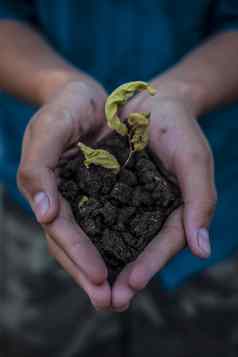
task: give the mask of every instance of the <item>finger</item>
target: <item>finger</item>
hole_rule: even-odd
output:
[[[82,270],[89,280],[95,284],[103,284],[107,279],[107,269],[103,260],[96,248],[92,243],[84,232],[74,220],[69,205],[62,199],[60,212],[57,218],[51,223],[44,225],[44,228],[46,232],[56,243],[63,250],[65,254],[76,266]]]
[[[137,259],[133,264],[130,275],[129,280],[129,285],[136,291],[143,289],[148,283],[152,277],[164,267],[171,258],[175,255],[184,247],[185,243],[185,237],[184,232],[182,226],[182,213],[181,208],[172,213],[165,225],[157,237],[149,244],[141,255]]]
[[[33,119],[28,126],[25,132],[23,143],[21,160],[18,172],[18,186],[28,200],[40,223],[47,223],[53,220],[56,216],[58,212],[59,206],[57,188],[55,180],[54,170],[69,138],[67,134],[69,131],[66,127],[65,119],[58,122],[49,115],[51,114],[44,114],[44,112]]]
[[[47,238],[50,254],[55,257],[58,262],[64,269],[67,272],[71,275],[77,284],[81,286],[89,297],[92,303],[97,310],[105,310],[110,309],[111,303],[111,293],[110,288],[108,282],[104,282],[103,284],[99,285],[95,285],[89,281],[82,271],[70,260],[64,252],[51,237],[47,234]]]
[[[116,280],[116,281],[112,289],[112,305],[114,309],[123,311],[129,308],[130,302],[136,293],[136,292],[129,284],[129,279],[132,269],[133,266],[132,263],[127,265],[119,275]]]
[[[184,155],[177,155],[175,158],[175,171],[182,192],[184,203],[184,224],[188,245],[194,254],[202,258],[207,258],[211,253],[211,248],[208,230],[209,224],[213,215],[216,203],[216,194],[214,174],[214,168],[212,155],[208,146],[208,145],[203,138],[203,142],[196,142],[197,138],[192,136],[192,133],[190,139],[194,141],[189,152],[185,150]]]

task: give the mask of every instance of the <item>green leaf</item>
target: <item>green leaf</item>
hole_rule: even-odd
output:
[[[151,86],[145,82],[139,81],[135,81],[133,82],[125,83],[113,91],[111,95],[107,98],[105,106],[105,113],[109,127],[117,131],[120,135],[124,136],[128,134],[128,129],[126,125],[122,122],[117,114],[120,107],[126,103],[135,93],[136,91],[140,91],[147,90],[151,96],[156,94],[156,90]]]
[[[102,149],[94,149],[80,142],[77,145],[79,146],[83,153],[85,158],[84,163],[84,164],[88,169],[91,164],[93,164],[99,166],[101,166],[107,169],[111,169],[113,172],[118,173],[120,169],[120,165],[115,157],[107,151]]]

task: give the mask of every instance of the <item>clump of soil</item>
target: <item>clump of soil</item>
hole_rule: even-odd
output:
[[[128,139],[117,134],[113,133],[94,147],[105,149],[112,153],[118,160],[122,167],[117,175],[107,169],[92,164],[88,169],[83,164],[84,158],[81,152],[75,158],[61,164],[59,173],[60,179],[59,190],[64,198],[69,202],[74,216],[77,222],[96,246],[105,261],[110,273],[115,277],[126,264],[134,260],[144,249],[149,242],[158,234],[167,218],[182,202],[180,191],[172,181],[160,162],[148,149],[134,153],[124,168],[123,165],[127,160],[129,153]],[[81,205],[80,201],[84,195],[89,199]]]

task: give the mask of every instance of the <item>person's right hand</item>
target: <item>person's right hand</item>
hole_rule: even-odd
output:
[[[180,90],[176,82],[164,81],[158,82],[158,91],[156,95],[151,97],[145,92],[141,92],[128,103],[122,113],[122,117],[127,118],[129,113],[138,112],[150,112],[150,136],[149,145],[151,149],[158,157],[180,188],[182,194],[183,204],[168,217],[160,232],[148,245],[136,260],[127,265],[119,275],[112,289],[112,307],[117,308],[128,306],[137,293],[145,288],[154,275],[161,271],[175,255],[179,253],[187,244],[193,254],[201,258],[208,258],[211,253],[211,247],[208,230],[215,208],[217,197],[215,184],[213,156],[209,145],[197,122],[199,116],[193,101],[187,91]]]
[[[94,306],[99,309],[106,309],[110,307],[111,301],[111,290],[107,281],[107,269],[100,255],[89,239],[73,219],[71,211],[65,200],[59,194],[57,190],[57,178],[55,172],[59,159],[64,156],[71,147],[80,140],[98,137],[103,130],[105,125],[104,112],[104,105],[106,94],[99,85],[80,81],[72,81],[64,86],[57,94],[34,115],[26,129],[23,142],[21,161],[18,173],[18,186],[29,202],[35,214],[38,221],[44,229],[48,243],[50,253],[86,292]]]

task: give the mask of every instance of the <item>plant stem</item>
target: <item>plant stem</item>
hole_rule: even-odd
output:
[[[130,150],[127,160],[125,162],[122,167],[124,168],[128,163],[132,156],[135,151],[132,147],[131,141],[130,134],[128,134],[128,139]]]

